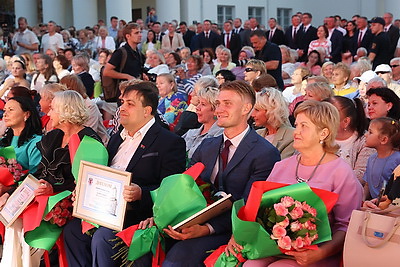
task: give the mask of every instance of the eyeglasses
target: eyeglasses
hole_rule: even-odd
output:
[[[245,70],[243,71],[248,72],[254,72],[257,70],[250,68],[245,68]]]
[[[391,65],[391,68],[395,68],[399,66],[400,66],[400,65]]]

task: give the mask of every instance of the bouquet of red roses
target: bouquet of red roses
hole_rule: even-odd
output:
[[[17,162],[16,158],[16,154],[14,148],[11,146],[8,147],[0,148],[0,183],[1,183],[5,186],[10,186],[19,182],[24,176],[27,172],[28,171],[23,171],[23,169],[21,165]]]
[[[43,219],[43,220],[52,223],[50,224],[55,224],[59,226],[60,227],[64,226],[72,217],[72,204],[71,195],[67,197],[56,203],[55,205],[51,210]]]
[[[233,204],[232,213],[232,230],[235,241],[243,247],[237,258],[233,255],[227,256],[223,252],[227,246],[222,246],[211,254],[204,263],[208,267],[233,267],[239,266],[248,259],[258,259],[281,254],[288,250],[317,249],[316,244],[331,240],[331,233],[328,214],[337,201],[338,195],[328,191],[309,187],[306,183],[302,183],[290,185],[264,181],[259,181],[253,183],[246,205],[243,199],[237,201]]]

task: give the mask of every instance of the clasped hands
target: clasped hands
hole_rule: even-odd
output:
[[[174,230],[171,225],[167,226],[169,227],[162,230],[172,238],[178,240],[185,240],[200,237],[205,236],[210,234],[210,229],[206,226],[197,224],[192,226],[184,228],[180,231]],[[143,230],[147,228],[149,228],[155,225],[154,222],[154,218],[152,217],[140,222],[139,225],[138,229],[142,229]]]

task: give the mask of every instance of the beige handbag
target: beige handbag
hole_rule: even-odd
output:
[[[398,209],[396,206],[396,211],[384,214],[377,214],[370,211],[364,211],[354,210],[351,217],[344,245],[344,267],[374,267],[378,266],[393,267],[400,267],[400,214],[398,214]]]

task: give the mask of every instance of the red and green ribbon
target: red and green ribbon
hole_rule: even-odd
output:
[[[317,210],[317,218],[316,222],[318,231],[318,238],[312,245],[331,240],[331,232],[328,215],[338,199],[338,194],[324,190],[309,187],[306,183],[295,184],[291,185],[264,181],[259,181],[253,183],[246,206],[243,199],[235,202],[232,209],[232,228],[235,241],[244,247],[238,259],[232,255],[228,256],[220,250],[215,251],[206,259],[205,263],[207,267],[230,267],[241,266],[245,259],[258,259],[281,254],[282,252],[278,247],[276,241],[270,238],[270,234],[258,223],[256,222],[256,218],[259,208],[271,207],[273,204],[278,203],[283,196],[291,196],[292,198],[301,202],[305,201],[309,205]]]
[[[128,260],[133,261],[150,252],[153,252],[153,266],[160,266],[162,259],[164,248],[164,242],[163,229],[170,225],[174,225],[182,221],[208,206],[206,201],[195,181],[204,168],[204,164],[198,163],[184,173],[173,175],[164,178],[159,188],[151,192],[151,195],[154,203],[153,210],[155,226],[142,230],[136,225],[130,227],[117,234],[129,247]]]

